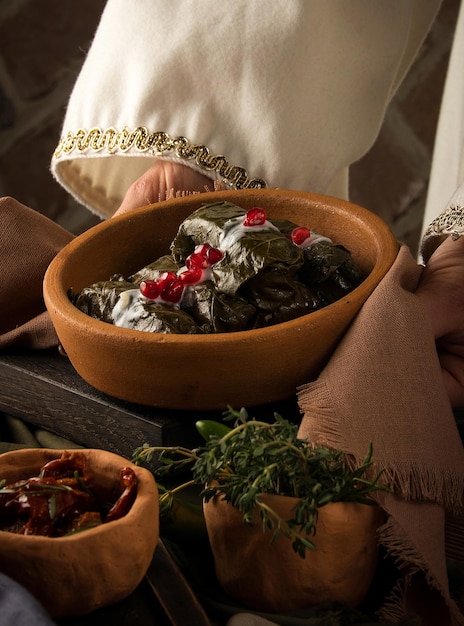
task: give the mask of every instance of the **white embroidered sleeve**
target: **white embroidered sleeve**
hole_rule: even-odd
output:
[[[254,185],[265,181],[269,186],[312,191],[346,197],[348,185],[347,168],[368,150],[376,138],[387,105],[422,42],[440,4],[440,0],[397,0],[390,2],[360,0],[321,2],[317,0],[201,0],[137,0],[136,4],[122,0],[108,0],[88,56],[74,87],[64,121],[61,140],[52,161],[52,173],[81,203],[106,218],[118,208],[128,188],[157,158],[180,161],[215,179],[224,179],[233,186]]]

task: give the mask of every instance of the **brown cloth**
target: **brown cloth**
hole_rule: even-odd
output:
[[[73,235],[43,215],[27,207],[10,197],[2,197],[0,201],[0,246],[2,265],[2,276],[0,282],[0,348],[17,347],[40,349],[51,348],[59,343],[49,316],[46,312],[42,292],[43,277],[49,264],[58,251],[73,238]]]
[[[299,404],[303,414],[299,434],[313,442],[345,451],[356,462],[364,458],[372,441],[375,466],[373,473],[384,468],[384,480],[395,493],[377,495],[379,502],[390,516],[381,531],[381,541],[403,574],[392,596],[387,602],[380,617],[396,620],[417,609],[422,613],[423,623],[433,626],[464,623],[464,617],[449,597],[445,550],[445,513],[456,515],[463,512],[464,474],[464,451],[451,406],[442,381],[440,366],[430,325],[419,299],[413,294],[423,269],[413,259],[407,247],[402,245],[395,263],[361,310],[318,379],[299,389]],[[428,585],[427,592],[419,595],[419,581]]]

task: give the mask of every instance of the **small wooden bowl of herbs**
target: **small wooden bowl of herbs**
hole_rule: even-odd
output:
[[[114,603],[129,595],[138,585],[147,571],[159,537],[158,492],[153,475],[149,470],[138,467],[122,457],[104,450],[90,449],[63,451],[37,448],[12,451],[0,455],[0,571],[25,587],[38,599],[53,618],[84,615],[100,607]]]
[[[191,470],[191,479],[168,489],[161,487],[162,514],[172,526],[182,515],[182,506],[189,506],[188,514],[193,521],[191,501],[182,503],[182,491],[193,484],[199,487],[207,533],[213,554],[217,579],[230,597],[249,609],[282,614],[327,602],[335,602],[350,608],[358,606],[369,589],[377,566],[378,546],[377,531],[384,521],[385,514],[372,497],[375,492],[385,490],[379,473],[375,472],[371,447],[362,463],[353,468],[342,452],[314,445],[297,437],[298,426],[277,414],[271,422],[250,419],[246,410],[236,411],[229,408],[224,421],[232,421],[232,425],[208,420],[197,421],[197,427],[205,439],[205,445],[195,449],[179,447],[151,447],[147,443],[136,450],[133,459],[138,465],[157,458],[159,465],[157,473],[159,482],[178,469]]]

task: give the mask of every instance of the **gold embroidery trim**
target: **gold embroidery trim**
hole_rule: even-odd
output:
[[[464,235],[464,206],[453,205],[449,207],[437,216],[428,227],[424,236],[445,235],[450,235],[454,240]]]
[[[449,236],[454,240],[464,236],[464,206],[452,205],[441,213],[431,222],[423,236],[421,244],[420,251],[424,263],[427,263],[430,257],[440,244],[443,241]]]
[[[62,137],[54,153],[55,158],[76,151],[82,153],[89,151],[98,152],[105,151],[109,154],[114,154],[119,151],[126,152],[132,148],[142,152],[152,152],[155,156],[170,152],[182,159],[193,162],[202,169],[219,174],[224,181],[232,185],[237,189],[254,188],[263,188],[267,186],[265,180],[258,178],[250,178],[246,170],[237,166],[230,165],[227,159],[221,155],[211,155],[207,147],[203,145],[192,145],[186,137],[180,136],[172,138],[165,132],[149,132],[146,127],[139,126],[132,131],[126,127],[119,131],[114,128],[109,128],[104,131],[100,128],[93,128],[88,131],[79,128],[75,133],[69,132]]]

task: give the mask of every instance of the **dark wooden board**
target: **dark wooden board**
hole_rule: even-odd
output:
[[[146,442],[152,445],[196,445],[199,440],[193,423],[205,413],[175,411],[149,407],[123,402],[101,393],[86,383],[76,372],[68,360],[56,352],[24,352],[4,353],[0,354],[0,410],[87,447],[104,448],[127,457],[131,456],[134,448]],[[211,417],[220,418],[220,414],[215,414]]]
[[[135,448],[146,442],[154,446],[181,445],[191,447],[202,443],[194,425],[198,419],[222,419],[222,411],[182,411],[143,406],[118,400],[100,392],[89,385],[78,375],[67,358],[54,351],[16,351],[0,353],[0,410],[35,426],[51,432],[86,447],[104,448],[130,459]],[[299,419],[296,398],[291,398],[280,403],[251,409],[255,417],[265,419],[277,411],[289,419]]]

